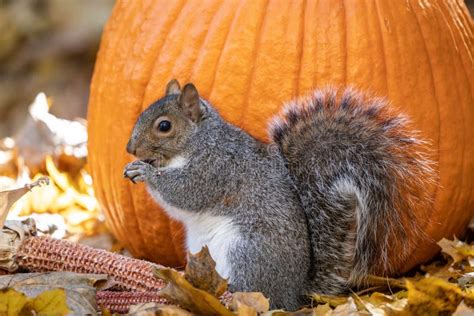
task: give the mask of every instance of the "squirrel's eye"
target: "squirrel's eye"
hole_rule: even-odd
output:
[[[170,131],[172,126],[171,122],[167,120],[163,120],[158,124],[158,128],[160,132],[166,132]]]

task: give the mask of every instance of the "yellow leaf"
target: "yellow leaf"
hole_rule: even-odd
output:
[[[38,315],[65,315],[70,312],[68,308],[66,300],[67,300],[66,294],[64,289],[53,289],[41,293],[28,304],[34,312],[35,311]]]
[[[28,299],[24,294],[17,291],[13,289],[0,290],[0,315],[6,315],[10,316],[19,315],[21,311],[25,306],[28,301]]]
[[[234,314],[223,306],[220,302],[218,298],[204,291],[194,287],[178,272],[174,270],[166,268],[161,268],[159,269],[154,269],[155,276],[164,280],[168,283],[165,288],[159,291],[159,295],[176,304],[198,315],[213,315],[234,316]]]
[[[30,184],[28,184],[21,188],[0,192],[0,228],[4,227],[3,226],[9,210],[14,203],[26,193],[36,186],[40,186],[44,184],[49,184],[49,179],[46,177],[41,177],[36,181]]]
[[[437,278],[430,277],[417,281],[411,281],[407,280],[408,298],[408,303],[407,310],[413,314],[420,315],[432,315],[445,314],[449,315],[454,312],[463,298],[463,294],[460,288],[453,284]]]

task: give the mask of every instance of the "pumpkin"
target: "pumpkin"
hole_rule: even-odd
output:
[[[428,189],[434,200],[429,222],[422,225],[425,235],[413,234],[417,245],[407,261],[396,263],[398,271],[404,271],[429,258],[438,250],[435,240],[462,234],[471,217],[474,204],[474,128],[473,22],[462,0],[355,1],[271,0],[266,1],[208,0],[171,1],[167,0],[117,1],[103,35],[91,86],[88,118],[90,167],[97,197],[105,213],[108,224],[115,235],[135,256],[178,267],[184,263],[183,230],[180,224],[169,219],[147,193],[143,184],[135,185],[122,177],[123,166],[134,159],[124,151],[136,118],[148,105],[163,95],[166,83],[176,77],[181,83],[194,82],[203,96],[212,102],[226,120],[243,128],[256,138],[268,140],[266,126],[270,117],[278,112],[284,102],[326,85],[351,86],[388,98],[392,104],[408,115],[423,137],[431,141],[439,185]],[[393,249],[394,258],[400,249]]]

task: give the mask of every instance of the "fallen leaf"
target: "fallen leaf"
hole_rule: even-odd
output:
[[[43,177],[30,184],[28,184],[21,188],[0,192],[0,228],[3,227],[9,210],[14,203],[25,194],[35,187],[49,184],[49,178]]]
[[[240,316],[257,316],[257,312],[254,307],[246,305],[246,304],[239,302],[237,302],[236,305],[237,305],[236,307],[237,315]]]
[[[163,289],[159,291],[159,295],[176,304],[196,314],[203,315],[220,315],[229,316],[234,315],[232,312],[225,308],[215,296],[197,288],[196,288],[178,272],[172,269],[166,268],[154,268],[154,272],[155,276],[164,280],[167,284]]]
[[[464,301],[462,301],[458,306],[452,315],[455,316],[470,316],[474,315],[474,309],[466,305]]]
[[[452,314],[463,299],[463,294],[460,288],[456,285],[434,277],[429,277],[418,281],[407,281],[408,297],[408,303],[406,311],[416,315],[425,315]]]
[[[50,272],[46,273],[22,273],[0,276],[0,288],[10,288],[22,293],[30,298],[40,297],[40,301],[36,302],[35,308],[41,307],[45,308],[49,305],[55,305],[59,306],[61,302],[59,292],[51,292],[54,294],[44,294],[45,296],[39,296],[45,292],[60,289],[64,291],[66,303],[69,309],[76,314],[95,314],[97,306],[96,301],[96,286],[101,286],[108,281],[107,275],[83,274],[69,272]]]
[[[346,315],[350,316],[369,315],[370,315],[370,313],[363,311],[359,311],[355,302],[353,298],[348,296],[346,304],[338,305],[335,309],[328,313],[328,315],[342,315],[346,316]]]
[[[323,305],[318,305],[317,307],[313,309],[313,315],[316,316],[324,316],[331,312],[332,310],[328,303],[327,303]]]
[[[40,315],[67,315],[70,311],[66,302],[67,301],[66,294],[65,290],[57,288],[52,290],[45,291],[41,293],[29,302],[27,303],[26,308],[30,309]]]
[[[8,288],[0,291],[0,315],[65,315],[71,312],[68,308],[66,301],[66,295],[64,289],[56,289],[43,292],[35,297],[28,297],[24,294],[12,288]]]
[[[135,316],[153,316],[157,315],[164,316],[192,316],[193,314],[177,306],[160,304],[152,302],[153,303],[144,303],[131,306],[128,315]]]
[[[24,294],[9,288],[10,289],[4,289],[0,291],[0,315],[19,315],[21,310],[22,310],[28,301],[28,298]]]
[[[239,305],[244,305],[252,308],[258,313],[263,313],[269,311],[270,306],[269,301],[262,293],[258,292],[235,292],[233,294],[232,301],[229,308],[235,311],[239,311]]]
[[[320,304],[324,304],[328,303],[330,307],[336,307],[340,305],[346,304],[348,301],[348,297],[341,296],[327,295],[323,295],[314,293],[311,296],[314,302]]]
[[[460,241],[455,238],[453,241],[444,238],[437,243],[441,248],[442,252],[450,256],[453,260],[453,265],[466,259],[470,256],[474,256],[474,251],[471,246],[467,245]]]
[[[188,253],[188,259],[184,276],[193,286],[212,294],[218,297],[226,291],[227,287],[227,280],[220,276],[215,269],[215,262],[210,255],[208,247],[204,246],[201,251],[195,254]]]

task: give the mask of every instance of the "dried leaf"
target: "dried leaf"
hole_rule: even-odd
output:
[[[232,315],[234,314],[224,307],[216,297],[202,290],[196,288],[189,282],[178,272],[174,270],[166,268],[154,268],[155,276],[164,280],[168,283],[165,288],[159,291],[159,295],[176,304],[194,313],[202,315]]]
[[[100,285],[108,280],[106,275],[81,274],[69,272],[51,272],[49,273],[21,273],[17,274],[0,276],[0,288],[12,288],[30,298],[41,297],[33,306],[34,308],[45,307],[51,305],[62,306],[59,292],[51,292],[54,294],[44,294],[44,296],[39,296],[42,292],[60,289],[64,291],[66,303],[70,310],[77,314],[95,314],[97,306],[96,301],[96,289],[93,285]]]
[[[367,280],[368,286],[386,286],[390,288],[395,288],[406,289],[406,285],[405,280],[401,279],[397,279],[386,277],[381,277],[372,275],[368,275]]]
[[[453,316],[470,316],[474,315],[474,309],[465,304],[465,303],[463,300],[458,306],[453,314]]]
[[[187,281],[188,281],[195,287],[212,294],[218,297],[226,291],[227,287],[227,280],[220,276],[215,269],[215,262],[210,255],[208,247],[204,246],[199,253],[194,254],[188,253],[188,259],[184,275]]]
[[[65,315],[71,312],[68,308],[66,301],[66,295],[64,289],[57,289],[45,291],[34,297],[29,298],[23,293],[16,291],[15,289],[9,288],[10,289],[5,289],[0,292],[0,315],[18,315],[22,314],[27,315]]]
[[[35,224],[33,220],[28,219],[22,222],[16,221],[6,221],[2,229],[0,229],[0,268],[9,272],[15,272],[18,268],[18,264],[16,260],[17,250],[23,241],[25,237],[31,236],[36,233],[36,229]]]
[[[263,313],[269,311],[270,306],[269,301],[262,293],[258,292],[234,292],[233,295],[232,301],[230,305],[230,309],[237,311],[240,313],[239,308],[240,305],[244,305],[252,308],[258,313]]]
[[[437,278],[431,277],[416,281],[407,281],[408,295],[408,305],[406,310],[411,313],[418,315],[449,314],[453,313],[463,298],[463,294],[460,288],[453,284]]]
[[[468,246],[456,239],[452,241],[444,238],[437,243],[441,248],[442,252],[450,256],[453,260],[453,264],[455,264],[462,261],[468,257],[473,255],[474,251]]]
[[[316,316],[322,316],[326,315],[332,311],[332,310],[328,303],[327,303],[323,305],[318,305],[317,307],[313,309],[313,315]]]
[[[0,291],[0,315],[19,315],[21,311],[24,307],[28,301],[28,298],[22,293],[18,292],[13,289],[4,289]]]
[[[135,316],[153,316],[157,315],[166,316],[192,316],[193,314],[177,306],[167,305],[155,303],[147,303],[139,304],[131,306],[128,315]]]
[[[25,194],[35,187],[49,184],[49,179],[46,177],[42,177],[35,182],[28,184],[21,188],[0,192],[0,228],[3,227],[9,210],[14,203]]]
[[[252,307],[240,302],[237,302],[236,305],[237,315],[240,316],[257,316],[257,312],[254,307]]]
[[[340,296],[326,295],[316,294],[316,293],[311,296],[314,302],[318,304],[324,304],[328,303],[331,307],[336,307],[340,305],[346,304],[348,301],[348,297]]]
[[[67,315],[70,311],[66,302],[67,301],[65,290],[57,288],[52,290],[45,291],[35,297],[32,301],[27,304],[27,308],[35,312],[40,315]]]
[[[337,306],[334,310],[327,314],[330,315],[342,315],[346,316],[347,315],[351,316],[366,315],[370,315],[370,313],[362,311],[358,311],[357,305],[355,303],[353,298],[351,297],[347,298],[347,303]]]

